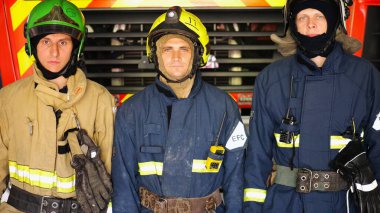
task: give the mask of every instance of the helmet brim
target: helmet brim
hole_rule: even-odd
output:
[[[80,30],[70,27],[62,25],[55,25],[52,24],[48,25],[43,25],[34,27],[29,30],[29,34],[30,38],[32,38],[39,35],[46,34],[50,34],[59,33],[66,34],[79,41],[80,41],[83,36],[83,34]]]

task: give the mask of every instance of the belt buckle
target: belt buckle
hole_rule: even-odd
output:
[[[38,212],[46,212],[46,211],[44,208],[48,206],[49,204],[47,200],[45,199],[50,198],[52,197],[48,196],[42,196],[41,198],[40,211]],[[44,209],[45,211],[43,211]]]
[[[207,213],[212,213],[216,211],[217,205],[217,204],[214,198],[212,197],[206,201],[205,209]]]
[[[161,213],[166,213],[167,211],[168,202],[167,199],[163,198],[159,198],[155,201],[154,208],[154,212]]]
[[[310,169],[304,168],[300,169],[299,169],[297,176],[297,180],[296,189],[297,192],[306,193],[310,193],[312,188],[312,183],[313,173]],[[308,181],[307,186],[304,184],[301,183],[305,181]]]

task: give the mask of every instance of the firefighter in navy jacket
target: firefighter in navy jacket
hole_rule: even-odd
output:
[[[112,161],[112,177],[114,186],[113,207],[113,212],[195,212],[242,212],[243,188],[243,165],[246,135],[236,103],[224,92],[204,82],[197,69],[206,63],[209,52],[209,41],[206,29],[198,18],[180,7],[172,7],[155,21],[148,35],[147,46],[148,57],[154,62],[158,71],[158,75],[154,84],[149,86],[126,101],[117,113],[114,146],[114,155]],[[223,191],[224,203],[221,198],[220,190]]]
[[[363,138],[362,143],[375,178],[371,185],[360,184],[355,186],[366,186],[358,189],[360,193],[373,193],[377,185],[376,180],[380,180],[380,76],[378,71],[371,63],[350,54],[358,49],[358,42],[346,35],[343,22],[345,18],[344,9],[347,3],[333,0],[295,0],[287,2],[285,18],[289,26],[289,31],[285,37],[272,36],[272,40],[278,43],[280,52],[289,56],[266,67],[257,78],[255,84],[253,106],[251,116],[245,172],[244,212],[288,212],[345,212],[349,209],[354,212],[354,200],[346,194],[350,183],[341,175],[337,173],[330,167],[330,163],[349,142],[353,140],[355,135]],[[274,183],[267,179],[271,173],[273,162],[278,166]]]

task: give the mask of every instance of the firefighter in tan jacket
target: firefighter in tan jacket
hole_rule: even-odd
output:
[[[105,88],[96,83],[86,79],[84,72],[77,65],[85,37],[85,28],[83,15],[77,7],[65,0],[46,0],[37,5],[30,14],[26,28],[26,33],[28,54],[35,56],[34,75],[18,81],[0,90],[0,196],[2,193],[2,202],[0,206],[0,212],[91,212],[104,211],[108,203],[105,191],[97,190],[102,194],[104,201],[99,202],[96,189],[90,188],[100,182],[86,171],[73,169],[73,156],[83,156],[83,151],[79,146],[78,130],[83,128],[94,142],[97,152],[91,152],[92,155],[100,153],[100,158],[110,174],[112,149],[114,115],[116,110],[114,98]],[[93,209],[86,211],[78,195],[78,188],[86,185],[91,187],[84,187],[84,191],[91,190],[94,199],[87,201]],[[95,163],[91,168],[96,172],[98,167]],[[89,176],[83,177],[84,172]]]

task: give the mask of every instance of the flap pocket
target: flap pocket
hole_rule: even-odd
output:
[[[149,153],[156,154],[163,153],[163,148],[160,146],[141,146],[140,148],[140,152],[145,153]]]

